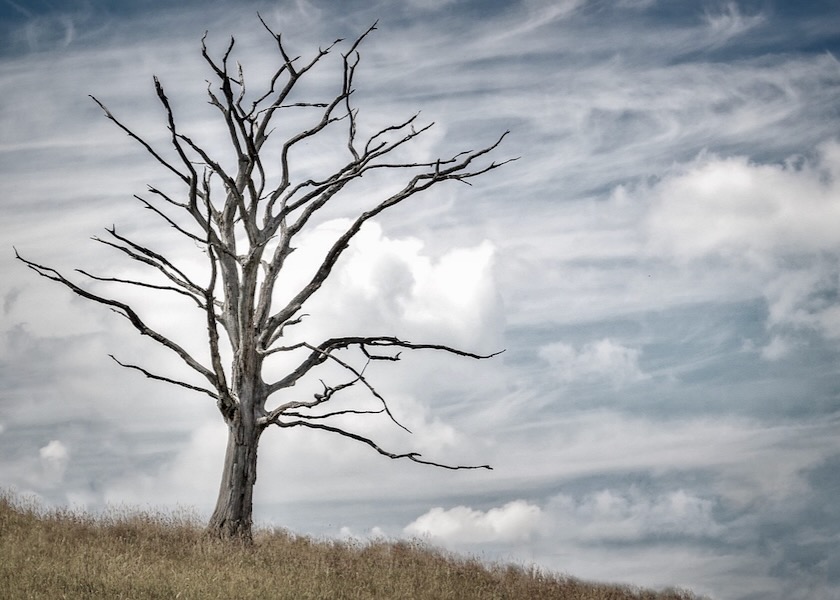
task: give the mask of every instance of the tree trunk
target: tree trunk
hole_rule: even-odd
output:
[[[208,532],[211,536],[223,539],[237,539],[250,544],[252,538],[252,520],[253,490],[256,479],[257,451],[261,429],[254,424],[252,419],[242,419],[238,413],[229,426],[228,440],[220,488],[216,506],[208,525]]]

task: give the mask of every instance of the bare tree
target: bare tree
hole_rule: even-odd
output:
[[[148,268],[162,284],[128,278],[102,277],[77,268],[77,272],[90,280],[180,294],[205,315],[209,360],[201,361],[167,335],[151,328],[130,304],[93,292],[53,269],[22,257],[15,248],[15,256],[38,274],[64,285],[77,295],[106,306],[129,321],[136,330],[171,351],[206,384],[197,385],[112,358],[122,366],[154,379],[203,393],[214,400],[229,430],[219,496],[207,530],[218,537],[250,540],[258,442],[268,427],[316,429],[355,440],[388,457],[451,469],[476,469],[490,466],[449,465],[425,459],[417,452],[391,453],[369,437],[344,428],[334,418],[348,414],[381,414],[400,426],[385,398],[370,382],[364,368],[372,361],[397,361],[404,350],[431,350],[478,359],[491,357],[440,344],[414,343],[390,335],[333,337],[327,339],[283,343],[286,330],[302,321],[306,304],[322,286],[351,241],[367,221],[441,182],[450,181],[465,183],[510,161],[490,162],[487,155],[499,145],[506,133],[488,146],[421,163],[392,159],[434,124],[418,125],[418,115],[382,128],[363,140],[357,135],[358,111],[353,104],[354,78],[360,58],[359,46],[376,27],[375,23],[341,54],[342,78],[327,101],[306,99],[299,83],[343,40],[338,40],[306,61],[290,55],[282,38],[260,19],[276,44],[280,63],[260,93],[247,92],[241,64],[232,69],[233,37],[219,60],[208,52],[205,33],[201,46],[203,58],[213,74],[206,93],[224,123],[226,146],[235,160],[217,158],[177,128],[175,113],[157,76],[153,83],[166,117],[171,159],[112,114],[102,102],[91,96],[113,123],[144,148],[174,178],[183,191],[178,196],[149,185],[149,197],[134,197],[207,256],[207,270],[201,282],[171,259],[109,227],[106,238],[92,238]],[[333,242],[305,284],[283,304],[275,297],[278,279],[293,248],[293,241],[314,223],[313,217],[363,175],[374,172],[398,175],[405,184],[395,192],[371,202]],[[294,172],[294,156],[306,142],[337,128],[342,131],[344,164],[323,175],[303,177]],[[293,387],[326,363],[347,374],[339,383],[325,383],[313,397],[300,397]],[[379,406],[373,410],[327,408],[327,404],[347,388],[364,389]],[[286,358],[298,356],[284,376],[266,380],[265,359],[280,352]],[[265,144],[278,122],[296,132],[279,144]]]

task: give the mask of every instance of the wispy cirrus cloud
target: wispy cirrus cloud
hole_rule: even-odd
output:
[[[708,26],[713,45],[722,45],[733,38],[762,25],[766,21],[766,17],[761,12],[750,15],[743,14],[737,2],[729,2],[717,10],[707,8],[704,15],[705,21]]]

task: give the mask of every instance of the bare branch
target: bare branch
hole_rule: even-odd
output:
[[[190,196],[194,196],[197,184],[197,175],[193,166],[186,154],[178,139],[174,116],[172,109],[161,83],[156,75],[153,78],[156,93],[166,112],[169,130],[171,135],[170,140],[172,145],[175,149],[190,174],[187,182],[190,187]]]
[[[199,386],[195,386],[181,381],[152,373],[144,368],[132,364],[124,363],[119,360],[113,355],[109,354],[108,356],[115,362],[122,367],[129,369],[136,370],[144,374],[147,378],[165,382],[192,390],[204,393],[213,398],[218,400],[218,394],[205,388]]]
[[[364,410],[348,409],[346,410],[341,410],[328,413],[314,415],[298,413],[299,412],[284,412],[283,416],[288,417],[292,417],[304,419],[325,419],[337,416],[349,414],[354,414],[358,415],[365,414],[383,414],[385,409],[373,410]]]
[[[304,342],[285,347],[274,348],[272,352],[289,351],[305,348],[310,350],[310,354],[296,369],[280,380],[268,386],[268,395],[292,386],[314,368],[328,360],[332,360],[355,375],[355,379],[338,386],[330,387],[322,382],[326,391],[322,394],[316,394],[313,401],[292,401],[279,405],[260,420],[264,423],[271,423],[282,417],[292,416],[296,413],[288,412],[301,408],[311,409],[330,400],[333,394],[360,382],[383,405],[383,410],[394,423],[410,434],[410,430],[399,422],[392,413],[385,398],[371,385],[364,375],[364,367],[361,372],[336,356],[331,352],[357,345],[369,361],[374,360],[398,361],[400,357],[399,352],[395,355],[382,355],[372,354],[367,348],[401,348],[413,350],[430,349],[476,359],[486,359],[501,354],[504,350],[485,355],[465,351],[441,344],[418,344],[402,340],[392,336],[378,336],[376,337],[353,337],[331,338],[317,347]]]
[[[314,394],[312,401],[292,401],[284,404],[262,417],[259,421],[264,424],[268,424],[272,421],[280,416],[304,416],[294,412],[288,412],[294,409],[311,409],[330,401],[333,395],[342,390],[353,386],[361,379],[357,376],[356,378],[347,382],[334,386],[329,386],[321,379],[321,383],[324,388],[324,392]],[[384,408],[376,412],[385,412]]]
[[[300,183],[286,193],[280,204],[286,208],[277,216],[280,218],[292,213],[305,205],[309,204],[289,229],[292,235],[303,228],[310,217],[352,180],[362,177],[367,171],[386,168],[401,169],[429,168],[441,162],[439,161],[428,163],[373,163],[374,159],[381,157],[422,134],[434,125],[432,122],[416,131],[413,127],[411,132],[398,141],[390,143],[382,142],[373,149],[368,148],[372,141],[387,131],[396,131],[411,125],[417,114],[404,123],[383,129],[369,140],[364,155],[346,165],[340,170],[329,177],[320,181],[308,180]],[[303,196],[293,201],[294,196],[307,187],[315,188]]]
[[[186,183],[189,183],[189,177],[180,172],[155,151],[148,142],[136,134],[121,122],[109,111],[109,109],[95,97],[90,94],[90,98],[105,112],[106,117],[115,123],[118,127],[124,131],[133,139],[139,143],[162,165],[172,172]]]
[[[334,338],[325,343],[333,348],[347,347],[353,345],[358,345],[364,347],[396,347],[414,350],[420,350],[425,349],[442,351],[456,355],[476,359],[488,359],[501,354],[505,351],[503,350],[484,355],[462,350],[449,346],[440,344],[414,343],[399,339],[392,336],[377,336],[375,337],[354,337]],[[394,360],[394,357],[371,356],[371,358]]]
[[[148,187],[148,191],[160,197],[165,201],[172,205],[182,209],[189,210],[190,206],[187,204],[176,201],[169,196],[153,186],[149,185]]]
[[[189,298],[195,302],[199,308],[204,308],[204,304],[193,294],[183,289],[170,286],[164,286],[133,280],[109,277],[96,276],[82,269],[75,269],[75,271],[92,279],[103,282],[111,282],[125,284],[157,290],[166,291],[172,291]]]
[[[366,155],[376,152],[386,145],[386,142],[380,142],[379,145],[372,149],[371,147],[374,141],[389,133],[400,131],[413,124],[421,113],[416,113],[404,122],[398,124],[387,126],[382,129],[370,137],[366,143],[364,153]],[[432,122],[419,131],[412,131],[411,137],[415,137],[421,133],[434,125],[434,123]]]
[[[233,79],[228,72],[228,61],[236,40],[231,36],[229,45],[222,59],[222,67],[218,66],[208,54],[204,38],[202,42],[202,55],[217,75],[220,81],[225,103],[220,102],[208,87],[208,93],[211,99],[211,103],[221,111],[227,125],[231,144],[235,150],[240,167],[242,177],[237,177],[237,183],[244,183],[253,184],[250,174],[254,164],[254,160],[259,158],[246,124],[247,116],[242,113],[241,104],[245,94],[245,85],[244,76],[241,65],[238,65],[239,80]],[[238,98],[234,98],[232,83],[238,84],[240,90]],[[246,146],[243,150],[243,140]],[[247,165],[244,170],[241,165]]]
[[[170,226],[183,235],[195,241],[205,243],[206,240],[186,230],[165,213],[156,207],[148,201],[140,196],[135,194],[133,197],[142,203],[143,203],[144,207],[154,212],[169,224]]]
[[[417,463],[452,470],[466,470],[483,469],[492,470],[491,465],[451,465],[423,459],[421,454],[416,452],[403,453],[399,454],[386,451],[372,440],[364,436],[333,426],[320,423],[313,423],[302,420],[288,421],[288,422],[277,419],[271,423],[284,428],[297,427],[297,426],[326,431],[340,435],[368,445],[382,455],[392,459],[407,459]]]
[[[356,53],[358,48],[367,36],[377,29],[378,18],[366,31],[357,38],[351,47],[348,51],[344,56],[346,58]]]

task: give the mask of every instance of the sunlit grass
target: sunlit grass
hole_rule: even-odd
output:
[[[656,592],[611,585],[586,583],[568,577],[510,565],[489,566],[473,559],[454,556],[413,541],[323,541],[278,530],[259,530],[251,547],[206,538],[198,518],[185,514],[158,514],[122,510],[95,517],[69,510],[44,511],[37,504],[0,494],[0,599],[207,599],[436,599],[685,600],[695,597],[688,592],[676,590]]]

